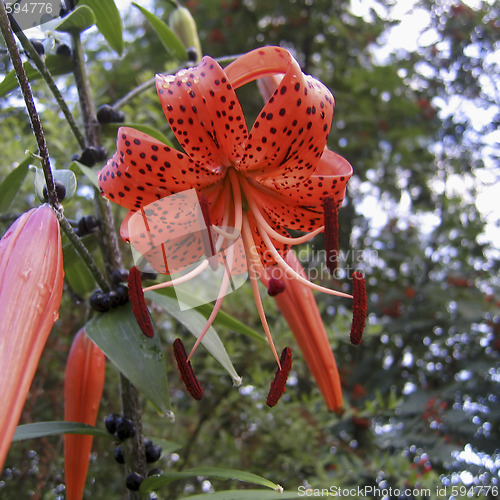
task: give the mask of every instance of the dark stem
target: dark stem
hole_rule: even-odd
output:
[[[61,208],[56,192],[50,163],[50,159],[41,123],[34,103],[33,96],[14,37],[6,9],[4,3],[0,1],[0,28],[16,73],[25,102],[34,135],[36,139],[47,188],[49,204],[59,212]]]
[[[90,86],[86,70],[83,48],[79,34],[76,33],[72,35],[73,49],[74,73],[80,104],[83,120],[85,128],[86,146],[96,147],[100,145],[99,128],[99,124],[97,120],[94,104],[92,99]]]

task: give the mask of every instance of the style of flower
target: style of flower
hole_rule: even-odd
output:
[[[86,334],[83,328],[78,331],[73,341],[67,360],[65,372],[64,393],[65,402],[64,419],[68,422],[79,422],[94,426],[96,421],[105,381],[105,367],[106,359],[104,354]],[[66,496],[67,500],[82,500],[84,491],[93,439],[92,435],[72,434],[65,434],[64,441],[65,475]]]
[[[148,289],[182,282],[221,261],[227,269],[212,314],[185,362],[189,359],[219,311],[232,274],[247,270],[261,322],[280,370],[281,364],[266,319],[258,288],[258,280],[269,266],[276,266],[302,286],[350,299],[351,295],[314,284],[290,266],[285,257],[292,246],[302,243],[325,230],[329,235],[336,235],[336,212],[341,206],[352,168],[345,159],[325,147],[335,106],[333,96],[325,86],[311,76],[305,75],[289,52],[279,47],[265,47],[242,55],[223,70],[216,61],[206,56],[197,67],[179,71],[176,75],[156,75],[156,86],[166,118],[185,153],[178,151],[139,131],[124,126],[118,130],[117,151],[97,176],[103,196],[131,210],[122,225],[121,235],[133,244],[160,273],[174,274],[207,257],[198,267],[181,277]],[[284,75],[259,115],[249,133],[235,89],[257,79],[277,74]],[[202,215],[188,217],[189,208],[182,195],[189,190],[196,190]],[[143,221],[142,231],[130,226],[136,212]],[[230,246],[241,234],[243,260],[236,245]],[[291,237],[289,230],[306,233],[298,237]],[[334,236],[327,237],[328,245],[335,246]],[[168,247],[162,243],[169,239],[176,242]],[[223,258],[212,259],[218,251]],[[332,248],[327,248],[327,254],[332,254]]]
[[[0,471],[2,468],[34,375],[47,339],[54,323],[57,319],[62,295],[64,272],[61,239],[58,220],[51,207],[46,204],[28,211],[18,218],[1,239],[0,246],[0,398],[2,402],[0,410],[0,427],[2,431],[2,437],[0,441]]]

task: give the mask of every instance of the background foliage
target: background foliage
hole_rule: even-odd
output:
[[[262,404],[275,367],[266,345],[227,329],[219,333],[244,383],[238,391],[210,356],[200,350],[195,360],[196,371],[207,392],[201,404],[192,401],[181,386],[169,349],[166,354],[175,424],[160,418],[148,402],[144,402],[145,434],[179,445],[170,453],[167,446],[160,466],[165,469],[180,470],[196,466],[225,466],[262,475],[292,491],[299,487],[359,486],[435,488],[442,485],[498,485],[500,464],[499,353],[500,349],[498,221],[494,213],[478,211],[477,196],[498,180],[498,40],[498,7],[485,2],[468,4],[443,0],[416,1],[413,12],[428,15],[429,24],[416,51],[388,47],[389,32],[399,22],[391,18],[392,1],[380,0],[362,15],[353,14],[348,1],[312,0],[190,0],[185,3],[197,21],[204,53],[217,57],[241,53],[265,44],[278,44],[292,51],[304,69],[324,82],[336,96],[336,111],[328,145],[350,161],[355,171],[340,218],[346,272],[355,266],[367,273],[369,290],[369,324],[361,347],[348,344],[349,309],[342,301],[328,296],[317,296],[342,375],[346,409],[342,415],[329,414],[286,325],[271,300],[265,304],[277,343],[294,349],[294,369],[285,397],[272,411]],[[138,9],[123,8],[125,48],[119,57],[95,28],[83,33],[89,78],[96,105],[112,104],[155,74],[176,67]],[[50,337],[23,414],[22,422],[63,419],[62,373],[71,339],[90,313],[85,300],[68,290],[63,299],[60,319]],[[0,484],[1,498],[63,498],[62,438],[52,437],[13,444]],[[0,178],[4,178],[34,145],[18,90],[0,99],[2,156]],[[79,151],[42,80],[33,84],[53,162],[57,168],[68,168],[72,154]],[[97,499],[123,498],[123,473],[114,461],[110,441],[95,439],[87,496]],[[123,106],[127,122],[150,125],[172,139],[153,88]],[[158,498],[180,498],[196,492],[245,487],[231,482],[194,480],[173,482]],[[257,330],[261,327],[247,286],[227,298],[223,308]],[[35,204],[30,171],[11,207],[1,215],[3,231],[16,215]],[[70,220],[94,213],[94,203],[81,176],[77,196],[64,207]],[[109,366],[101,415],[119,411],[116,372]],[[186,332],[170,317],[157,309],[154,315],[165,345]],[[238,93],[248,116],[254,116],[261,107],[254,88]],[[70,75],[56,80],[77,115],[79,107]],[[142,4],[166,21],[172,5],[159,0]],[[58,42],[68,42],[64,34],[47,31],[44,43],[49,55]],[[116,127],[103,127],[106,149],[113,152]],[[7,55],[0,55],[0,70],[4,75],[11,69]],[[97,238],[91,236],[86,243],[97,249]],[[117,207],[117,221],[125,214]]]

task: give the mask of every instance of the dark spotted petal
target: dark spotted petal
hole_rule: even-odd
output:
[[[118,130],[117,145],[117,151],[98,174],[98,182],[103,194],[112,201],[131,210],[136,210],[168,195],[192,188],[199,189],[216,183],[224,177],[225,170],[220,168],[214,169],[208,164],[200,165],[184,154],[167,146],[146,134],[131,128],[123,127]]]
[[[225,166],[233,165],[240,158],[242,151],[242,144],[246,142],[248,132],[239,101],[226,75],[218,63],[210,57],[206,56],[197,67],[179,71],[175,76],[167,75],[157,75],[156,80],[157,91],[166,117],[179,142],[188,154],[196,161]]]
[[[237,168],[263,184],[279,191],[288,189],[306,179],[312,174],[324,149],[331,124],[334,106],[333,96],[325,86],[315,79],[302,73],[298,64],[286,50],[276,47],[265,47],[243,55],[226,68],[226,73],[235,87],[270,74],[283,73],[284,77],[256,120],[250,133],[243,157]]]

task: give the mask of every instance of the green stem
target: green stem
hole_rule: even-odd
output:
[[[49,204],[58,212],[61,207],[56,193],[49,155],[42,126],[35,106],[32,92],[21,59],[20,54],[15,41],[6,9],[4,3],[0,1],[0,29],[4,39],[19,82],[29,116],[33,132],[37,141],[38,151],[41,158],[41,163],[45,178],[47,188]]]
[[[24,33],[17,24],[15,20],[11,15],[9,17],[12,27],[25,52],[29,54],[30,58],[34,63],[51,91],[71,130],[80,147],[83,149],[85,146],[85,139],[80,131],[76,122],[54,80],[49,70],[46,65]]]

